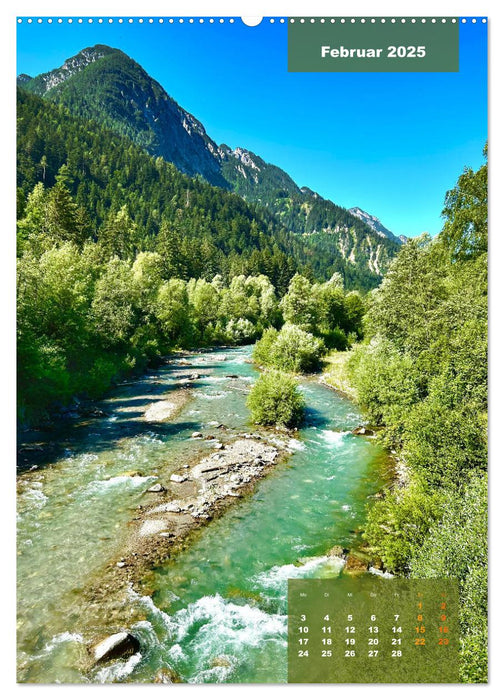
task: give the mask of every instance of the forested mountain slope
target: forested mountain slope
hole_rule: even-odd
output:
[[[173,274],[186,278],[213,275],[218,272],[229,278],[236,274],[266,274],[281,293],[285,292],[290,278],[297,271],[322,279],[328,279],[335,272],[342,274],[346,287],[366,290],[376,285],[380,278],[376,272],[347,262],[339,255],[337,241],[331,237],[299,237],[287,231],[267,209],[245,201],[240,196],[209,184],[199,177],[193,178],[183,174],[163,159],[148,156],[142,148],[94,122],[73,116],[65,107],[47,102],[18,88],[18,218],[23,219],[28,196],[38,182],[48,189],[55,184],[58,172],[64,166],[67,186],[82,214],[83,237],[112,237],[116,215],[124,208],[134,226],[127,236],[116,229],[110,249],[123,255],[164,246],[166,265],[173,265]],[[160,240],[159,234],[163,220],[165,224]]]
[[[374,228],[347,210],[321,197],[307,187],[299,187],[287,173],[244,148],[232,149],[224,145],[219,146],[209,137],[201,123],[172,99],[158,82],[149,76],[141,66],[121,51],[107,46],[98,45],[85,49],[65,62],[62,67],[33,78],[22,74],[18,79],[23,88],[48,100],[67,107],[71,113],[94,121],[128,138],[154,156],[160,156],[173,163],[180,171],[193,176],[200,175],[210,183],[236,192],[246,200],[267,208],[281,225],[294,233],[305,234],[307,247],[324,250],[324,261],[333,270],[348,268],[347,279],[353,285],[370,287],[377,283],[400,247],[400,242],[379,235]],[[367,275],[370,281],[366,286],[358,280]]]

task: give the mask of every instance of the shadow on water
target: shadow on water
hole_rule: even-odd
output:
[[[331,423],[330,417],[326,415],[319,410],[313,407],[308,405],[305,409],[305,415],[304,422],[302,428],[309,428],[313,427],[321,429],[324,428],[329,427]]]
[[[96,454],[116,448],[121,440],[134,437],[151,436],[154,430],[158,439],[164,440],[186,431],[195,431],[199,426],[198,422],[190,421],[171,423],[162,423],[148,422],[129,418],[123,422],[118,420],[105,426],[101,426],[94,431],[89,425],[73,427],[70,436],[67,431],[63,429],[60,440],[56,431],[51,440],[39,446],[39,449],[31,449],[22,445],[18,452],[18,474],[28,471],[45,467],[67,456],[71,452],[73,456],[77,456],[81,453],[91,452]]]
[[[199,424],[192,421],[147,421],[143,418],[146,408],[160,402],[168,400],[173,392],[202,390],[206,388],[203,382],[196,380],[187,381],[187,385],[176,383],[181,377],[173,377],[171,365],[170,369],[159,372],[149,380],[142,379],[129,381],[118,386],[100,401],[84,404],[76,410],[77,415],[70,413],[65,416],[53,419],[51,423],[40,428],[18,432],[17,469],[19,474],[35,468],[40,469],[61,459],[68,455],[69,451],[74,455],[84,452],[98,453],[116,448],[120,440],[136,437],[151,436],[154,431],[158,439],[167,440],[180,433],[198,429]]]

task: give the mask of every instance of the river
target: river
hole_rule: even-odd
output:
[[[100,578],[104,565],[120,558],[121,543],[138,506],[145,502],[147,488],[158,481],[169,484],[169,475],[185,463],[213,451],[215,440],[196,440],[190,436],[197,430],[224,442],[250,428],[245,400],[257,372],[250,362],[250,346],[189,355],[115,389],[98,406],[103,413],[66,424],[49,433],[43,445],[27,445],[18,479],[18,682],[152,682],[160,668],[171,668],[185,682],[285,682],[287,678],[287,632],[286,595],[288,578],[341,576],[342,560],[324,555],[334,544],[351,548],[363,523],[366,502],[383,485],[388,463],[387,455],[373,440],[350,434],[362,419],[355,404],[310,377],[300,384],[307,403],[307,423],[290,442],[291,454],[257,485],[252,495],[240,500],[222,516],[200,530],[185,550],[149,576],[150,596],[131,590],[128,601],[132,632],[142,641],[139,654],[101,667],[89,667],[86,646],[95,640],[96,626],[92,628],[86,588]],[[179,388],[183,372],[198,372],[200,376],[191,383],[190,398],[171,422],[150,423],[143,420],[146,408]],[[114,621],[104,609],[104,631],[109,624]]]

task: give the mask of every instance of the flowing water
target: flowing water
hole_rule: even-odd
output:
[[[160,668],[171,668],[186,682],[285,682],[287,675],[287,634],[286,595],[288,578],[341,576],[342,560],[324,555],[334,544],[350,548],[363,521],[367,499],[379,489],[385,476],[387,456],[373,440],[353,436],[350,431],[362,420],[354,404],[311,378],[301,384],[308,408],[306,425],[290,442],[292,454],[257,485],[255,491],[200,531],[187,549],[152,575],[152,596],[130,592],[133,632],[141,641],[141,651],[128,659],[83,671],[91,632],[87,627],[85,587],[100,577],[102,566],[120,557],[120,544],[138,505],[145,503],[145,490],[159,478],[165,484],[171,472],[213,450],[212,442],[190,438],[195,430],[225,440],[251,426],[247,424],[246,394],[257,372],[249,362],[250,347],[189,355],[179,364],[165,365],[153,374],[120,386],[101,406],[105,414],[56,431],[46,445],[23,452],[24,467],[18,481],[18,680],[24,682],[152,682]],[[173,420],[161,424],[143,421],[144,409],[156,401],[171,399],[169,394],[180,387],[180,373],[196,371],[202,376],[191,383],[191,398]],[[229,430],[220,434],[217,423],[225,424]]]

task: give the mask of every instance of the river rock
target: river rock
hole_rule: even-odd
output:
[[[216,450],[220,450],[224,449],[224,445],[222,443],[218,442],[214,445],[214,447]]]
[[[374,434],[374,432],[370,429],[363,426],[360,426],[352,430],[352,435],[359,435],[370,436]]]
[[[153,680],[154,683],[159,684],[171,684],[180,682],[180,679],[175,672],[171,669],[165,667],[158,670]]]
[[[93,653],[95,662],[99,663],[114,659],[131,656],[140,650],[140,642],[131,633],[124,631],[111,635],[93,647]]]
[[[147,489],[147,492],[153,493],[157,493],[165,491],[165,488],[159,483],[154,484],[154,485]]]
[[[344,548],[338,545],[334,545],[327,553],[327,556],[336,557],[343,557],[344,553]]]
[[[201,432],[194,431],[191,435],[192,438],[202,438],[203,436]]]
[[[353,554],[349,554],[346,560],[345,566],[344,570],[351,573],[356,572],[366,571],[368,567],[368,562],[361,558]]]
[[[161,400],[149,405],[144,414],[144,420],[148,422],[161,422],[171,418],[177,407],[173,401]]]
[[[187,479],[187,477],[182,475],[176,474],[172,474],[170,477],[170,481],[174,482],[179,483],[185,482]]]
[[[159,534],[166,529],[166,524],[164,520],[156,519],[150,519],[144,521],[141,526],[139,532],[139,537],[147,537]]]
[[[197,372],[195,372],[189,375],[189,380],[194,381],[192,380],[196,380],[202,377],[201,376],[198,372]]]
[[[214,657],[211,661],[211,667],[231,667],[231,663],[229,659],[225,656],[216,656],[218,657]]]

